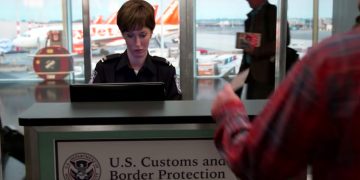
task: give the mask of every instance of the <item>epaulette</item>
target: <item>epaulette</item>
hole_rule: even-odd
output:
[[[171,66],[172,65],[169,61],[164,58],[156,56],[153,56],[152,58],[154,62],[157,62],[161,64]]]
[[[109,60],[119,58],[121,57],[121,54],[117,53],[115,54],[111,54],[106,56],[99,60],[102,62],[103,63]]]

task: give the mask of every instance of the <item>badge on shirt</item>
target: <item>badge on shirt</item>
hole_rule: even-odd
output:
[[[178,93],[181,93],[180,85],[180,81],[178,77],[177,79],[177,75],[175,73],[174,78],[175,80]]]
[[[91,77],[89,83],[92,84],[97,75],[97,71],[95,70],[94,70],[91,75]]]

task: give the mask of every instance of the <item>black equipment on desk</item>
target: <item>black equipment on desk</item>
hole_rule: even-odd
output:
[[[165,88],[163,82],[128,82],[124,83],[107,83],[85,84],[72,84],[69,86],[70,90],[70,98],[71,102],[102,102],[125,101],[161,101],[165,100]]]

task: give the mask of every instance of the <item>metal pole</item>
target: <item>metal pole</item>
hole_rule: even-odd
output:
[[[90,27],[90,19],[89,4],[89,0],[83,0],[82,3],[83,21],[83,33],[84,59],[84,72],[85,82],[89,82],[91,75],[91,56],[92,58],[91,50],[91,46]]]
[[[180,84],[183,94],[183,100],[192,100],[194,97],[194,61],[195,59],[194,54],[195,48],[194,50],[195,39],[194,41],[195,23],[194,12],[196,0],[179,0],[180,6],[180,46]]]
[[[161,56],[164,56],[164,51],[163,53],[164,49],[164,21],[162,17],[163,16],[160,16],[161,22],[160,20],[161,24],[161,32],[160,39],[161,37],[160,44],[161,52]],[[161,12],[165,11],[164,10],[164,4],[163,0],[161,0]]]
[[[275,70],[275,87],[277,87],[285,76],[286,70],[286,57],[287,37],[287,0],[278,0],[277,16],[276,37],[276,49]]]
[[[63,25],[63,35],[62,39],[63,41],[63,45],[71,54],[72,52],[72,28],[72,7],[71,0],[63,0],[62,3]]]
[[[313,23],[312,36],[312,40],[313,42],[312,41],[313,46],[317,44],[319,39],[319,0],[313,0]]]
[[[2,153],[0,152],[0,180],[3,180],[3,176],[2,169],[3,169],[2,165],[3,159],[5,157],[2,157]],[[2,148],[1,144],[4,143],[2,141],[3,137],[2,139],[3,134],[0,134],[1,138],[0,136],[0,151],[2,151],[3,146]],[[1,115],[0,118],[0,128],[2,128],[1,119]],[[4,165],[5,167],[5,164]]]

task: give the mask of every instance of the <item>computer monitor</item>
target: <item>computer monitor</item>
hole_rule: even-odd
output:
[[[107,83],[85,84],[70,84],[69,89],[70,87],[70,98],[71,102],[102,102],[125,101],[161,101],[165,100],[165,90],[163,82],[131,82],[127,83]]]

